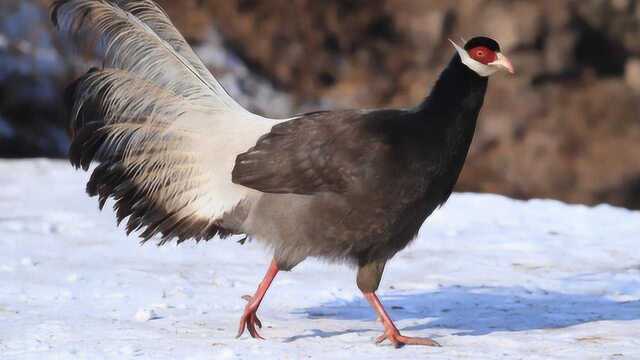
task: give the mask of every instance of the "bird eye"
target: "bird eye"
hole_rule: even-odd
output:
[[[477,57],[482,57],[484,56],[484,52],[480,50],[481,51],[477,51],[476,54]]]

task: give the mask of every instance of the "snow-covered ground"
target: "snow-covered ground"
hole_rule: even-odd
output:
[[[152,245],[140,246],[116,227],[111,211],[98,212],[95,200],[84,196],[85,173],[75,172],[65,162],[39,161],[0,161],[0,359],[334,359],[486,359],[640,359],[640,213],[603,205],[592,208],[545,200],[523,202],[492,195],[457,194],[425,224],[418,240],[389,263],[379,293],[405,335],[432,336],[444,346],[439,348],[379,346],[372,341],[382,330],[354,283],[355,271],[347,267],[308,260],[290,273],[279,274],[260,311],[266,341],[234,337],[244,303],[240,296],[253,292],[271,257],[258,243],[241,246],[231,239],[158,248]]]

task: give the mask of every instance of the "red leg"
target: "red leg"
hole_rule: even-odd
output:
[[[236,337],[239,337],[243,334],[246,327],[253,338],[264,339],[256,330],[256,325],[262,329],[262,325],[256,314],[260,304],[266,293],[271,283],[279,271],[276,261],[273,260],[258,288],[254,296],[253,297],[246,295],[242,297],[248,301],[243,314],[240,320],[239,329]]]
[[[374,309],[381,320],[385,328],[385,333],[377,338],[376,343],[380,343],[386,339],[392,342],[396,347],[400,347],[404,345],[411,345],[440,346],[438,343],[431,339],[427,338],[422,338],[408,337],[401,335],[399,331],[396,327],[384,308],[374,291],[369,293],[363,293],[365,297]]]

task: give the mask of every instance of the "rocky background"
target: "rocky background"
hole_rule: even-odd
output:
[[[503,0],[426,1],[418,0],[163,0],[162,5],[228,90],[251,110],[275,116],[322,108],[405,106],[419,102],[454,52],[447,40],[483,34],[496,38],[517,69],[517,77],[498,75],[492,79],[472,150],[457,190],[496,192],[520,198],[551,197],[571,202],[592,203],[606,202],[638,209],[640,205],[640,0],[551,0],[529,1]],[[60,96],[65,84],[85,70],[92,59],[74,52],[67,40],[59,37],[48,24],[47,9],[50,0],[0,0],[0,157],[65,156],[68,142]]]

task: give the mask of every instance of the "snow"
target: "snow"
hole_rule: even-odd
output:
[[[259,312],[266,341],[253,340],[246,335],[235,340],[236,326],[245,302],[240,296],[253,293],[271,258],[256,242],[242,246],[232,240],[164,247],[140,246],[116,227],[111,211],[98,212],[96,201],[83,195],[86,174],[73,171],[66,162],[35,160],[0,162],[0,359],[323,359],[340,358],[361,359],[418,358],[441,359],[629,359],[640,358],[640,213],[604,205],[589,207],[548,200],[517,201],[494,195],[457,194],[425,224],[418,239],[388,264],[379,293],[403,334],[434,337],[443,348],[405,347],[401,349],[372,343],[382,328],[355,286],[355,269],[308,260],[291,272],[278,275]]]

